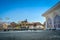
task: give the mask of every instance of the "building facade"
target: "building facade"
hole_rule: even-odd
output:
[[[60,2],[59,2],[56,4],[51,8],[45,12],[42,16],[44,16],[46,19],[45,25],[45,29],[53,29],[60,30]]]
[[[24,28],[33,29],[43,29],[44,27],[42,26],[44,25],[39,22],[30,22],[26,21],[22,21],[19,23],[20,27]]]

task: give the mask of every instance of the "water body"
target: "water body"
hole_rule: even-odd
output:
[[[46,31],[40,30],[38,31],[4,31],[6,32],[1,31],[0,34],[0,40],[60,40],[60,31]]]

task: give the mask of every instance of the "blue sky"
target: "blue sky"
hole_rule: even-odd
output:
[[[43,23],[45,20],[45,18],[41,15],[54,5],[59,1],[57,0],[0,0],[0,18],[2,18],[4,22],[5,20],[6,22],[5,18],[7,17],[11,18],[9,20],[10,22],[13,21],[17,22],[20,21],[27,19],[29,22],[39,22]]]

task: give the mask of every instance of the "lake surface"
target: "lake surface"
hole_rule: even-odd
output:
[[[1,31],[0,34],[0,40],[60,40],[60,31],[48,31],[44,30],[46,31],[42,30],[37,30],[39,31]]]

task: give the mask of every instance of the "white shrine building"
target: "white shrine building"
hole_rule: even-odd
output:
[[[47,29],[53,29],[60,30],[60,1],[57,3],[51,8],[45,12],[42,16],[44,16],[46,18],[45,27]]]

